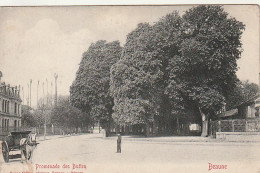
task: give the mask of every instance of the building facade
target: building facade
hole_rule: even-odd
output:
[[[0,135],[5,135],[9,133],[11,131],[18,131],[21,126],[21,105],[22,101],[20,97],[20,88],[16,86],[15,87],[11,87],[8,83],[8,85],[3,82],[2,83],[0,79],[0,130],[1,134]]]

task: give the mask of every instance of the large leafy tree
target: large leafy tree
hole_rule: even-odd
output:
[[[170,69],[169,67],[171,59],[175,56],[180,54],[179,51],[181,45],[182,39],[181,35],[182,33],[182,28],[183,20],[177,11],[172,12],[163,17],[157,22],[153,26],[153,32],[155,33],[154,42],[153,42],[155,51],[158,51],[157,56],[161,61],[162,65],[160,70],[163,72],[163,76],[160,88],[164,91],[161,95],[161,100],[159,117],[158,119],[160,123],[158,126],[160,131],[162,127],[166,126],[169,132],[173,131],[173,125],[177,125],[176,126],[177,133],[179,130],[179,119],[183,119],[187,118],[187,113],[185,113],[182,101],[176,97],[172,97],[172,95],[169,95],[168,91],[166,90],[169,82],[170,73]],[[177,123],[173,124],[173,120],[177,120]]]
[[[83,55],[75,80],[72,85],[70,89],[70,99],[72,104],[76,107],[83,111],[88,113],[93,120],[97,120],[101,122],[101,125],[109,131],[112,113],[113,101],[112,97],[109,94],[110,70],[111,66],[117,62],[120,58],[122,49],[119,42],[117,41],[106,43],[106,41],[101,40],[93,43]]]
[[[114,98],[115,102],[114,111],[114,119],[121,124],[144,124],[147,128],[146,132],[148,133],[149,126],[153,121],[154,127],[158,126],[162,126],[170,123],[169,118],[172,118],[169,109],[171,109],[171,105],[168,96],[164,91],[168,81],[169,75],[169,71],[167,68],[170,58],[177,54],[180,43],[180,33],[182,20],[177,12],[173,12],[160,19],[160,20],[153,25],[146,23],[138,24],[137,28],[127,35],[126,45],[124,45],[123,54],[121,60],[111,68],[111,94]],[[161,124],[158,125],[158,120]],[[156,128],[154,133],[157,133]]]
[[[158,56],[158,51],[154,43],[156,35],[153,31],[153,27],[147,23],[140,23],[135,30],[128,34],[122,57],[119,62],[112,66],[111,71],[111,94],[114,99],[115,104],[113,117],[117,123],[122,124],[126,123],[129,124],[141,124],[146,125],[147,128],[146,133],[148,133],[149,124],[153,121],[155,116],[158,115],[160,101],[161,101],[160,95],[162,92],[161,83],[163,78],[162,65],[162,60]]]
[[[239,22],[234,18],[229,18],[227,13],[219,6],[210,6],[202,5],[191,9],[186,12],[183,17],[182,42],[179,51],[180,54],[175,56],[172,58],[169,66],[170,70],[170,78],[167,90],[171,98],[177,98],[182,99],[183,106],[187,109],[194,109],[194,114],[198,113],[201,117],[203,126],[202,136],[208,136],[208,119],[212,116],[224,105],[225,99],[234,88],[237,81],[236,73],[237,69],[237,61],[240,57],[241,51],[241,42],[240,40],[244,26],[241,22]]]

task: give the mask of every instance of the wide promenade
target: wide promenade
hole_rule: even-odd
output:
[[[10,161],[9,163],[4,163],[1,159],[0,167],[0,171],[5,173],[18,172],[62,172],[117,173],[139,173],[176,172],[180,173],[184,172],[190,173],[197,172],[201,173],[206,172],[225,172],[230,173],[251,172],[256,173],[260,172],[260,143],[232,142],[225,142],[217,141],[213,139],[197,137],[162,137],[152,138],[122,137],[122,153],[116,153],[116,137],[103,138],[100,134],[84,134],[84,135],[48,137],[44,142],[41,138],[40,143],[35,151],[32,164],[20,163],[19,159]],[[227,169],[216,170],[214,169],[209,170],[209,163],[216,165],[227,165]],[[52,166],[56,168],[47,168]]]

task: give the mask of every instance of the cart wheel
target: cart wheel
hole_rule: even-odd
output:
[[[3,142],[2,145],[2,151],[4,160],[6,163],[9,162],[9,153],[8,148],[5,142]]]

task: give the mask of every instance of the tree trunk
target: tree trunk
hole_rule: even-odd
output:
[[[156,137],[158,134],[158,121],[156,118],[153,123],[153,133]]]
[[[203,137],[207,137],[208,135],[208,117],[203,113],[201,113],[202,119],[202,131],[201,136]]]
[[[179,136],[180,132],[180,127],[179,122],[179,118],[176,119],[177,123],[177,133]]]
[[[150,127],[149,123],[146,123],[146,134],[145,132],[147,138],[148,136],[149,138],[150,132]]]
[[[117,135],[119,132],[117,123],[115,127],[116,133]]]
[[[106,129],[105,127],[106,133],[106,137],[110,136],[111,130],[111,125],[112,121],[110,117],[109,119],[106,123],[106,127],[105,125]]]
[[[99,134],[101,130],[100,127],[100,120],[98,123],[99,130]]]
[[[76,127],[76,134],[78,134],[78,127]]]

